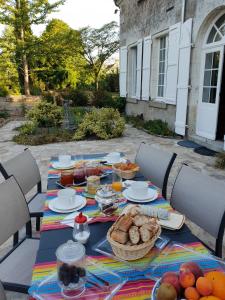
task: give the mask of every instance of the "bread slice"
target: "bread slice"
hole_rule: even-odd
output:
[[[140,232],[141,239],[144,243],[149,241],[151,239],[152,235],[150,231],[145,227],[145,225],[141,226],[139,230]]]
[[[148,224],[149,222],[149,217],[144,215],[136,215],[133,219],[133,221],[134,225],[140,227],[145,224]]]
[[[139,243],[140,239],[140,234],[138,229],[139,228],[135,226],[131,226],[131,228],[129,230],[129,236],[131,243],[135,245]]]
[[[129,215],[125,215],[123,216],[122,216],[118,222],[116,224],[116,229],[124,232],[128,232],[133,223],[133,220],[131,216]]]
[[[111,234],[111,238],[115,241],[121,244],[126,244],[128,241],[128,233],[123,232],[123,231],[118,230],[114,230]]]

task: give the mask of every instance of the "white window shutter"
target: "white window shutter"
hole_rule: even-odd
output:
[[[176,104],[177,88],[178,65],[179,48],[180,32],[180,23],[177,23],[169,28],[169,34],[168,49],[167,66],[166,85],[166,89],[165,98],[167,103]]]
[[[180,40],[179,61],[178,83],[177,94],[176,119],[175,126],[175,131],[176,133],[184,136],[185,135],[187,112],[187,107],[189,91],[189,84],[190,62],[191,53],[192,31],[192,19],[188,19],[186,22],[181,25],[181,36]]]
[[[127,95],[127,47],[121,47],[120,50],[120,96],[122,97],[126,97]]]
[[[142,73],[142,43],[143,45],[142,39],[140,39],[137,44],[137,76],[136,93],[136,99],[140,100],[141,98],[141,89]]]
[[[143,58],[142,77],[142,100],[149,100],[150,94],[150,88],[151,70],[151,49],[152,41],[151,36],[149,36],[144,38],[143,49]]]

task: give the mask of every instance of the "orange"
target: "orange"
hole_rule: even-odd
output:
[[[207,278],[210,280],[211,280],[213,287],[212,295],[213,295],[220,298],[221,300],[225,300],[225,274],[221,272],[217,271],[213,271],[208,273],[204,276]]]
[[[199,300],[200,296],[196,288],[194,287],[188,287],[187,289],[186,287],[184,294],[186,299],[189,300]]]
[[[196,282],[196,287],[199,293],[203,296],[208,296],[212,294],[213,289],[213,285],[210,279],[209,279],[205,277],[199,277]]]
[[[222,300],[220,298],[213,296],[204,296],[206,297],[202,297],[198,300]]]

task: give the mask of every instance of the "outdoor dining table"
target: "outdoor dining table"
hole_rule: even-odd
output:
[[[57,248],[62,244],[72,239],[72,228],[62,224],[57,220],[66,216],[65,215],[61,215],[50,211],[46,203],[42,224],[40,240],[40,246],[38,251],[34,268],[32,283],[34,284],[38,281],[49,275],[52,271],[56,270],[56,257],[55,253]],[[112,258],[106,257],[94,250],[93,246],[105,237],[109,228],[113,223],[113,219],[101,219],[101,218],[89,225],[91,234],[86,246],[86,255],[99,259],[102,263],[106,262],[108,267],[110,267],[110,263],[113,263],[114,272],[120,273],[121,262],[118,262]],[[154,282],[143,275],[140,278],[140,272],[136,274],[135,271],[132,271],[132,277],[129,282],[129,272],[128,274],[128,281],[114,297],[113,299],[150,299],[151,292]],[[183,244],[192,249],[205,253],[208,252],[185,224],[180,230],[162,230],[162,235],[170,240]],[[47,200],[48,201],[55,197],[57,192],[61,188],[55,183],[58,179],[58,173],[52,168],[50,162],[48,175]],[[86,155],[81,158],[85,159],[97,159],[101,160],[106,154],[97,154],[95,155]],[[169,208],[169,203],[160,196],[155,202],[157,207],[157,202],[161,204],[160,207],[167,205]],[[100,181],[104,184],[108,183],[112,180],[110,175]],[[88,206],[90,200],[90,207],[95,207],[96,204],[94,199],[88,199]],[[144,180],[144,178],[139,172],[136,176],[135,180]],[[52,299],[63,299],[57,296],[52,295]],[[57,157],[53,157],[51,161],[57,160]],[[86,207],[81,210],[87,213]]]

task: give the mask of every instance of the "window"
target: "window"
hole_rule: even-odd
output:
[[[158,75],[158,87],[157,96],[161,98],[163,98],[165,94],[166,80],[167,62],[168,43],[168,37],[166,36],[164,36],[159,39],[159,56]]]
[[[137,46],[130,48],[129,63],[129,96],[133,98],[136,98],[137,84]]]
[[[217,88],[218,76],[219,69],[220,55],[220,51],[216,51],[218,52],[207,53],[206,55],[205,62],[204,78],[203,89],[202,102],[209,103],[215,103],[216,101]]]
[[[213,43],[215,42],[219,42],[225,35],[225,14],[221,16],[213,26],[211,30],[207,40],[207,44]]]

